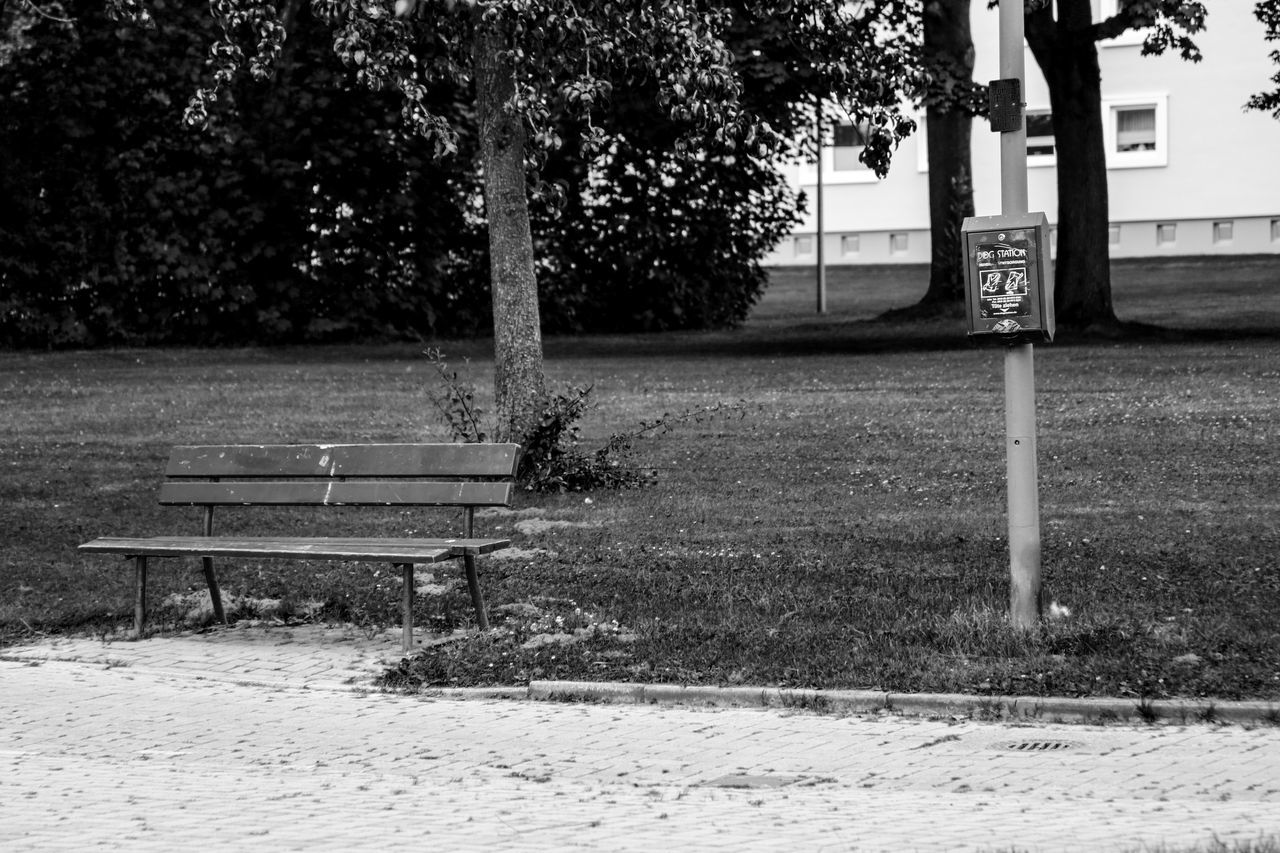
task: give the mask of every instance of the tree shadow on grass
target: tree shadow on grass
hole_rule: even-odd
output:
[[[858,355],[933,352],[999,348],[999,342],[976,343],[968,338],[963,319],[943,314],[914,319],[910,309],[898,309],[873,319],[824,318],[708,332],[678,332],[630,335],[552,337],[543,342],[547,357],[559,360],[648,356],[678,358],[738,357],[763,358],[820,355]],[[1065,347],[1113,345],[1228,343],[1261,340],[1280,341],[1280,325],[1236,328],[1178,328],[1137,321],[1119,321],[1115,324],[1059,328],[1053,342],[1042,346]]]
[[[782,269],[771,272],[771,284],[745,323],[733,329],[601,334],[549,335],[544,340],[544,353],[548,359],[575,361],[617,357],[694,358],[736,357],[754,358],[962,351],[977,348],[999,348],[999,343],[976,344],[968,339],[963,304],[920,305],[929,268],[918,265],[886,265],[870,268],[831,268],[829,278],[830,308],[818,315],[812,293],[812,269]],[[1113,324],[1081,328],[1060,324],[1052,347],[1161,344],[1206,344],[1280,340],[1280,255],[1208,258],[1114,260],[1113,265],[1113,297],[1120,320]],[[325,360],[335,350],[363,360],[398,359],[420,352],[425,343],[297,349],[298,360]],[[454,361],[466,357],[483,360],[493,357],[491,338],[436,341]]]

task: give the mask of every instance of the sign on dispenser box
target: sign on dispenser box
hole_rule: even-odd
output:
[[[1053,301],[1053,273],[1049,253],[1049,229],[1044,212],[1003,216],[969,217],[963,221],[962,236],[965,258],[965,280],[968,334],[974,340],[1011,344],[1050,342],[1055,332]]]

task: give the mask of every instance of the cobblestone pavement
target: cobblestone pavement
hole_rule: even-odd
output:
[[[118,643],[67,639],[2,651],[0,679],[0,849],[8,851],[126,847],[132,850],[218,849],[681,850],[1143,850],[1280,837],[1280,728],[1266,725],[1100,726],[911,719],[884,714],[835,717],[757,708],[702,708],[401,696],[358,689],[395,653],[395,639],[324,628],[252,629]]]

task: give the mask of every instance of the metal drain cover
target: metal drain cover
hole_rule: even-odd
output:
[[[1067,740],[1032,740],[1010,741],[997,744],[995,748],[1003,750],[1030,753],[1061,751],[1079,748],[1081,744]]]

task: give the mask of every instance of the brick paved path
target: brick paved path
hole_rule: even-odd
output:
[[[375,669],[381,646],[346,633],[247,632],[113,644],[78,641],[6,650],[0,674],[0,850],[66,850],[102,846],[136,850],[219,849],[614,850],[1135,850],[1280,836],[1280,727],[1014,725],[872,716],[834,717],[756,709],[711,709],[408,697],[350,690]]]

